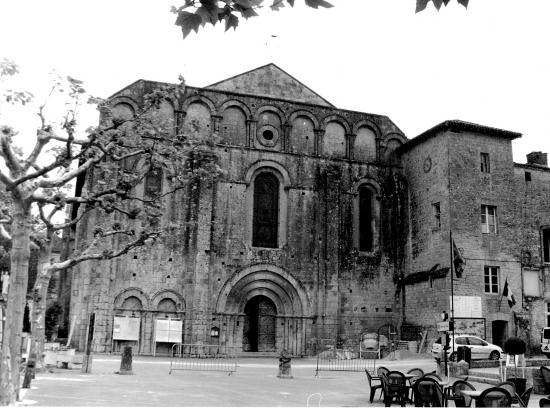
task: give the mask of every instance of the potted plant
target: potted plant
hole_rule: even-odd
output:
[[[526,351],[526,345],[525,341],[517,337],[509,337],[504,343],[504,352],[513,357],[514,363],[515,370],[514,370],[516,377],[510,377],[505,380],[515,383],[516,391],[517,395],[522,395],[526,388],[526,379],[522,377],[521,378],[517,377],[518,370],[517,369],[517,365],[516,356],[523,355]]]

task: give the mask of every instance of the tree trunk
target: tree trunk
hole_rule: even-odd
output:
[[[6,318],[3,337],[2,354],[0,365],[0,405],[15,405],[18,396],[20,381],[19,372],[21,337],[28,279],[28,269],[30,254],[30,248],[31,218],[28,209],[22,203],[17,203],[12,226],[12,239],[10,280],[6,312]]]
[[[31,353],[36,353],[36,359],[35,370],[39,372],[44,368],[44,354],[45,332],[45,318],[47,303],[47,292],[52,273],[47,265],[46,257],[41,256],[37,270],[37,276],[34,288],[34,294],[31,323],[31,333],[32,337],[31,346]]]

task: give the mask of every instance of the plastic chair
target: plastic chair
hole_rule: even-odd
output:
[[[390,406],[393,401],[398,401],[400,405],[404,407],[407,400],[408,388],[406,383],[406,379],[403,373],[396,371],[391,371],[381,377],[384,384],[384,403],[386,407]]]
[[[377,372],[379,377],[383,376],[382,375],[382,374],[386,374],[391,371],[387,368],[383,366],[381,366],[377,368]]]
[[[431,372],[432,373],[425,374],[424,377],[433,378],[438,381],[442,381],[442,379],[438,374]]]
[[[512,397],[512,403],[518,403],[518,401],[516,397],[516,388],[514,383],[509,381],[505,381],[496,385],[496,387],[502,388],[507,390]]]
[[[443,406],[443,392],[440,385],[435,379],[428,376],[424,376],[419,379],[414,383],[413,388],[413,394],[414,402],[415,406],[432,406],[439,407]]]
[[[498,387],[493,387],[483,390],[480,396],[476,401],[476,407],[482,406],[485,407],[510,407],[512,403],[512,397],[506,389]]]
[[[370,390],[370,398],[369,396],[370,403],[372,403],[376,392],[379,388],[381,391],[381,397],[383,393],[382,387],[381,378],[375,378],[380,381],[380,384],[376,384],[374,385],[373,386],[372,381],[376,379],[372,377],[367,369],[365,369]]]
[[[470,406],[471,402],[471,397],[462,394],[462,391],[468,390],[469,391],[475,391],[475,387],[467,381],[463,380],[458,380],[453,383],[451,390],[451,394],[447,395],[444,394],[444,405],[447,406],[447,401],[453,401],[456,407],[466,407]]]
[[[520,406],[527,407],[529,403],[530,397],[533,390],[533,387],[532,387],[528,389],[520,396],[516,395],[518,399],[518,404],[519,402]]]
[[[414,375],[414,377],[410,379],[411,386],[417,379],[418,379],[424,376],[424,373],[422,369],[418,368],[413,368],[407,372],[407,374]]]
[[[541,374],[545,387],[545,393],[550,393],[550,369],[544,366],[541,366],[540,369]]]

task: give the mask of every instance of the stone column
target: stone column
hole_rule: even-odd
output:
[[[246,121],[247,125],[247,133],[248,131],[247,138],[247,146],[250,147],[254,147],[255,145],[254,140],[256,136],[257,128],[257,121],[253,120],[248,120]]]
[[[323,154],[323,140],[325,132],[325,130],[323,129],[315,129],[314,131],[316,140],[315,145],[315,155],[319,155],[318,156]]]
[[[281,143],[282,151],[287,152],[291,151],[290,146],[290,138],[292,127],[293,126],[287,123],[282,126],[282,138]]]
[[[346,147],[347,149],[346,154],[349,160],[350,159],[354,159],[354,146],[355,140],[357,136],[356,134],[346,134]]]

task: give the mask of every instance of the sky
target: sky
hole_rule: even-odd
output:
[[[223,26],[206,27],[183,40],[169,7],[182,5],[183,0],[96,0],[89,2],[70,0],[21,0],[0,2],[0,57],[17,61],[22,72],[16,85],[37,94],[37,101],[44,96],[51,70],[83,80],[87,92],[99,97],[107,97],[138,79],[175,82],[181,73],[189,85],[202,87],[251,69],[273,62],[339,108],[389,116],[409,139],[445,120],[458,119],[523,133],[523,137],[513,142],[514,162],[525,163],[526,154],[533,151],[550,152],[549,98],[550,94],[550,0],[471,0],[467,11],[454,0],[438,12],[431,4],[424,12],[415,15],[415,0],[330,0],[334,8],[314,10],[297,0],[294,8],[287,7],[279,12],[263,9],[258,17],[241,21],[237,30],[224,32]],[[20,130],[20,141],[24,146],[34,134],[35,116],[28,107],[23,114],[14,114],[9,110],[0,111],[0,121],[7,121]],[[97,114],[83,111],[81,122],[82,127],[97,124]]]

